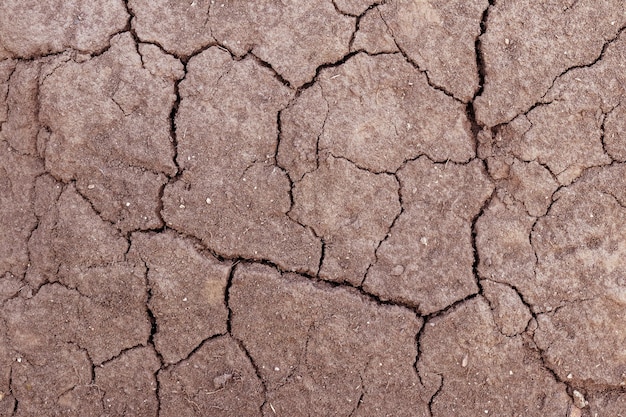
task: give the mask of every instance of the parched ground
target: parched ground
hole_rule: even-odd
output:
[[[620,0],[282,0],[2,0],[0,8],[0,416],[515,416],[626,417],[626,100],[626,3]]]

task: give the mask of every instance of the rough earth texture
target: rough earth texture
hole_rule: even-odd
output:
[[[626,416],[626,395],[626,7],[622,1],[438,0],[330,0],[296,1],[193,0],[7,1],[0,2],[0,416],[479,416]]]

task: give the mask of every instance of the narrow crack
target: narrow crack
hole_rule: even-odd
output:
[[[434,415],[433,410],[433,406],[436,398],[441,392],[443,388],[444,382],[444,376],[441,374],[435,374],[440,377],[440,384],[436,391],[435,392],[431,397],[429,400],[428,404],[428,408],[431,416],[433,416]]]
[[[471,242],[473,254],[472,273],[474,277],[478,290],[479,288],[478,294],[483,295],[484,293],[481,283],[480,275],[478,269],[480,262],[480,257],[477,245],[477,231],[476,226],[478,221],[483,215],[486,209],[488,208],[496,194],[496,189],[495,186],[491,194],[484,202],[477,214],[472,218],[471,225]],[[484,166],[485,171],[488,172],[486,166]],[[483,164],[486,165],[484,161],[483,160]]]
[[[165,362],[160,352],[156,347],[154,339],[158,331],[158,323],[154,314],[150,306],[150,302],[153,296],[151,287],[148,276],[150,271],[150,269],[146,261],[142,260],[145,269],[144,276],[144,282],[147,294],[145,306],[145,311],[150,323],[150,333],[146,344],[151,347],[154,351],[160,364],[159,369],[154,372],[153,376],[155,383],[155,395],[157,402],[157,416],[159,416],[161,411],[160,382],[159,377],[159,372],[163,369]]]
[[[431,79],[428,70],[423,69],[412,59],[410,57],[404,48],[402,48],[398,42],[392,29],[387,22],[381,12],[381,18],[396,47],[407,63],[408,63],[418,71],[424,75],[429,86],[434,89],[443,93],[447,96],[453,99],[457,102],[465,105],[466,104],[463,100],[457,97],[451,92],[447,90],[444,86],[436,85]]]
[[[392,232],[399,218],[401,217],[405,210],[402,192],[402,186],[397,174],[394,173],[393,176],[395,180],[397,185],[397,189],[398,199],[400,205],[400,209],[391,222],[387,231],[384,238],[379,242],[374,251],[374,262],[369,264],[358,287],[362,288],[366,280],[371,267],[378,263],[378,252],[381,246],[392,236]]]

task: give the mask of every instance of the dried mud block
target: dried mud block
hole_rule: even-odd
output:
[[[53,54],[70,48],[89,53],[94,53],[108,46],[111,35],[123,31],[129,17],[123,0],[109,0],[101,2],[95,2],[84,0],[55,0],[44,2],[33,0],[6,0],[0,3],[0,39],[0,59],[11,57],[30,58],[39,55]]]
[[[509,337],[518,335],[524,331],[532,317],[531,313],[526,305],[525,306],[519,295],[514,289],[506,285],[487,280],[482,280],[481,285],[483,289],[484,296],[488,301],[491,308],[494,320],[500,332]]]
[[[472,269],[474,258],[471,233],[472,221],[493,191],[493,187],[479,161],[475,160],[466,165],[448,164],[435,164],[424,157],[406,164],[398,173],[401,189],[403,212],[396,221],[387,238],[380,246],[377,252],[377,262],[370,268],[363,284],[365,290],[384,299],[409,304],[418,308],[421,314],[433,313],[479,290]]]
[[[0,140],[4,140],[13,148],[21,153],[36,156],[37,152],[36,142],[39,126],[37,117],[38,109],[37,99],[39,76],[39,64],[35,62],[22,61],[17,63],[8,83],[6,101],[7,115],[0,131]]]
[[[131,0],[127,3],[134,16],[132,25],[138,36],[144,42],[156,43],[170,53],[186,57],[191,55],[202,48],[215,43],[215,39],[211,36],[211,28],[209,24],[209,7],[218,7],[213,0],[200,0],[185,2],[170,0]]]
[[[572,385],[610,387],[620,389],[626,385],[626,353],[622,348],[626,342],[626,330],[623,325],[623,319],[626,314],[626,301],[607,296],[568,304],[551,313],[540,314],[537,318],[538,327],[533,338],[541,350],[549,367],[563,380],[569,381]]]
[[[531,231],[536,219],[529,216],[520,203],[507,205],[495,196],[476,223],[476,247],[479,259],[479,263],[477,267],[479,276],[492,281],[504,283],[519,289],[524,296],[536,285],[534,273],[536,258],[530,239]]]
[[[502,184],[507,193],[510,193],[515,200],[522,202],[529,215],[537,217],[545,215],[552,201],[552,194],[555,192],[559,185],[550,172],[550,171],[537,162],[533,161],[528,163],[515,159],[509,168],[508,178]]]
[[[367,9],[375,5],[380,4],[384,1],[382,0],[333,0],[333,3],[338,10],[342,13],[354,16],[358,16],[363,15],[363,13],[367,11]]]
[[[149,71],[151,75],[167,79],[168,78],[172,78],[176,80],[182,79],[185,75],[184,66],[180,60],[162,51],[158,46],[150,44],[140,43],[138,46],[138,50],[141,55],[143,67]]]
[[[474,156],[474,145],[469,122],[462,104],[429,86],[425,76],[408,63],[400,54],[372,56],[360,53],[338,67],[323,70],[318,78],[324,97],[329,104],[329,111],[319,143],[319,148],[328,150],[335,156],[345,157],[359,166],[377,172],[395,172],[408,160],[424,154],[437,161],[466,162]]]
[[[9,273],[20,278],[24,277],[29,262],[28,241],[37,225],[37,219],[33,212],[32,201],[34,194],[35,177],[43,173],[43,164],[37,159],[22,155],[15,151],[5,142],[0,141],[0,276]]]
[[[95,383],[102,394],[103,416],[119,416],[130,415],[139,417],[158,416],[157,382],[155,376],[161,365],[153,349],[149,347],[139,347],[123,353],[100,367],[95,367]]]
[[[369,266],[375,262],[375,250],[386,235],[394,219],[400,212],[401,208],[398,194],[399,184],[393,176],[388,174],[375,174],[358,168],[348,161],[330,156],[321,164],[319,169],[305,176],[300,182],[296,183],[293,192],[294,206],[290,215],[300,223],[311,227],[325,242],[325,254],[319,274],[321,278],[337,282],[349,282],[354,285],[360,285]]]
[[[493,319],[488,303],[479,296],[464,303],[450,312],[431,320],[427,323],[420,341],[421,355],[417,366],[421,379],[434,381],[432,389],[436,392],[431,404],[432,416],[470,415],[475,416],[491,415],[500,416],[508,415],[541,416],[566,416],[571,402],[564,384],[555,382],[553,375],[545,369],[540,358],[527,348],[522,336],[508,337],[500,333]]]
[[[222,336],[206,342],[187,359],[158,373],[160,385],[160,416],[164,417],[211,416],[215,415],[244,416],[261,416],[260,408],[264,401],[262,384],[256,375],[253,366],[243,350],[233,339],[227,336]]]
[[[292,274],[282,275],[274,269],[260,265],[241,265],[235,271],[229,299],[232,312],[232,333],[248,350],[267,389],[267,401],[263,408],[266,415],[318,415],[322,416],[349,415],[368,416],[375,415],[428,416],[427,400],[421,397],[421,385],[413,367],[417,353],[415,338],[422,321],[408,310],[394,306],[383,306],[366,299],[355,291],[316,284],[305,278]]]
[[[360,20],[358,30],[355,35],[353,43],[351,47],[351,51],[364,51],[369,54],[390,53],[398,52],[398,48],[393,37],[393,34],[384,21],[378,8],[374,8],[366,12]]]
[[[209,13],[212,34],[220,44],[238,56],[242,56],[251,51],[256,56],[268,63],[293,87],[299,87],[313,79],[319,66],[338,61],[348,52],[349,42],[354,31],[356,19],[338,13],[331,2],[326,0],[303,1],[293,0],[277,2],[273,0],[263,0],[251,2],[246,0],[221,1],[211,6]]]
[[[169,226],[200,238],[206,246],[228,258],[241,257],[274,262],[284,269],[310,273],[317,273],[322,244],[311,231],[291,220],[286,214],[290,208],[290,183],[286,173],[274,164],[278,136],[277,125],[277,112],[286,106],[293,94],[272,75],[271,71],[258,64],[251,57],[237,62],[226,52],[215,46],[192,58],[187,65],[188,74],[180,86],[181,101],[176,121],[178,135],[178,162],[183,172],[179,180],[165,187],[163,216]]]
[[[483,12],[489,5],[487,0],[464,1],[426,0],[413,1],[401,0],[393,0],[379,7],[384,20],[393,34],[397,44],[420,69],[427,72],[431,82],[449,92],[457,98],[465,102],[470,101],[479,87],[478,72],[475,51],[475,39],[481,32],[480,26]]]
[[[7,335],[11,348],[20,355],[12,366],[12,385],[14,394],[20,405],[19,412],[29,416],[29,410],[44,409],[74,409],[100,403],[97,388],[91,384],[92,365],[98,365],[117,355],[123,350],[146,342],[150,332],[150,325],[145,314],[145,290],[133,291],[138,285],[128,285],[133,279],[141,284],[142,276],[129,270],[122,278],[113,271],[106,276],[100,271],[96,285],[105,283],[109,280],[116,281],[125,288],[123,293],[111,294],[109,300],[90,295],[85,295],[57,284],[44,285],[35,296],[27,300],[18,298],[6,302],[2,310],[2,315],[7,324]],[[79,412],[76,415],[93,415]]]
[[[151,296],[147,304],[156,320],[157,331],[154,335],[155,348],[162,356],[165,363],[175,363],[188,356],[203,340],[220,333],[226,333],[228,314],[224,298],[230,267],[229,263],[219,261],[212,256],[200,253],[190,241],[169,233],[150,235],[137,233],[132,235],[132,246],[129,255],[132,259],[135,255],[146,263],[148,284]]]
[[[329,106],[323,96],[322,90],[318,83],[303,91],[301,95],[288,107],[280,113],[281,128],[278,152],[276,156],[277,164],[285,169],[293,181],[298,181],[307,173],[316,169],[318,165],[318,153],[319,139],[324,128]]]
[[[571,68],[591,64],[599,57],[606,42],[614,38],[626,21],[622,1],[597,2],[592,0],[576,1],[535,2],[531,0],[500,2],[490,9],[486,25],[487,30],[480,39],[485,71],[484,92],[474,101],[477,120],[490,127],[510,120],[531,108],[533,104],[540,102],[556,78]],[[565,126],[561,117],[559,127]]]
[[[170,133],[170,113],[176,99],[174,92],[174,76],[156,77],[143,67],[141,57],[130,34],[126,33],[113,38],[111,48],[102,55],[82,63],[70,61],[61,65],[44,80],[40,92],[41,104],[40,119],[52,131],[46,149],[46,167],[51,174],[65,182],[76,180],[78,190],[87,197],[102,217],[124,231],[162,227],[162,223],[158,213],[160,202],[159,193],[168,176],[178,172],[173,160],[174,150]]]

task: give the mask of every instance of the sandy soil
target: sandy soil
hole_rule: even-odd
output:
[[[532,416],[606,417],[626,416],[626,108],[622,103],[626,86],[626,4],[619,0],[386,0],[102,0],[3,0],[0,7],[0,416]]]

